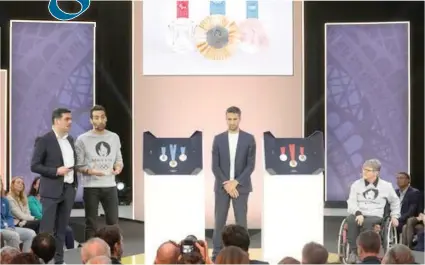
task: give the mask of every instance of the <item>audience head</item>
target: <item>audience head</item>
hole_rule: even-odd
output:
[[[1,249],[1,250],[0,256],[1,264],[13,264],[11,262],[14,257],[20,253],[20,252],[17,248],[9,247],[11,246],[6,246]]]
[[[397,244],[387,251],[382,260],[382,264],[413,264],[415,263],[415,259],[411,250],[407,246],[399,244]]]
[[[180,246],[176,243],[172,241],[168,241],[160,245],[157,251],[155,260],[154,264],[177,264],[179,260],[180,252]]]
[[[28,195],[31,196],[37,196],[39,194],[39,190],[40,176],[36,176],[31,185],[31,187]]]
[[[10,264],[42,264],[39,259],[35,254],[31,253],[19,253],[12,259]]]
[[[409,186],[411,179],[410,175],[408,173],[404,172],[399,172],[396,177],[397,182],[397,186],[401,189],[403,189]]]
[[[31,247],[31,251],[40,258],[47,264],[48,262],[52,260],[55,254],[56,248],[55,238],[50,234],[48,233],[40,233],[34,237],[32,243]]]
[[[205,264],[205,262],[200,252],[191,252],[189,253],[181,254],[181,255],[178,260],[178,264]]]
[[[86,264],[112,264],[111,259],[109,257],[105,256],[96,256],[98,257],[94,257],[89,260]]]
[[[19,176],[15,177],[13,177],[12,180],[10,187],[10,191],[9,194],[17,201],[25,205],[27,204],[27,198],[25,194],[25,184],[23,178]]]
[[[358,238],[357,239],[357,249],[359,258],[362,260],[366,257],[371,256],[378,256],[380,251],[381,245],[381,239],[379,234],[374,231],[370,230],[369,231],[365,231],[359,234]]]
[[[229,246],[222,249],[217,256],[215,264],[249,264],[250,262],[249,257],[247,252],[238,247],[234,246]]]
[[[314,242],[310,242],[305,245],[302,250],[302,264],[326,264],[327,262],[329,253],[323,245]]]
[[[112,257],[121,258],[121,257],[123,253],[123,238],[121,234],[121,232],[118,226],[114,225],[110,226],[106,226],[98,230],[96,234],[96,237],[103,239],[109,246],[111,251],[111,255]]]
[[[102,256],[111,257],[110,247],[108,245],[105,241],[97,237],[88,240],[83,246],[81,250],[81,259],[83,264],[85,264],[91,259],[98,256]]]
[[[250,244],[250,237],[248,231],[242,226],[234,224],[229,225],[225,226],[222,232],[222,240],[224,247],[233,246],[239,247],[240,248],[246,252],[248,252]]]
[[[294,258],[292,257],[286,257],[282,259],[278,264],[300,264],[300,262]]]
[[[365,161],[362,168],[362,175],[365,180],[371,182],[375,181],[376,179],[379,175],[381,168],[381,162],[377,159],[372,159]]]

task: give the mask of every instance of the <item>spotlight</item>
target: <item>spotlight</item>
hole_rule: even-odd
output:
[[[119,182],[118,181],[117,186],[118,191],[120,191],[124,189],[125,188],[125,184],[123,182]]]
[[[116,184],[118,195],[119,205],[130,205],[132,201],[132,190],[130,186],[126,186],[125,183],[121,182],[122,181],[117,181]]]

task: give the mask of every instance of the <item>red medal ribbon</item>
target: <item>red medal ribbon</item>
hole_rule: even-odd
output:
[[[284,155],[286,151],[286,147],[280,147],[280,151],[282,155]]]
[[[300,147],[300,155],[304,155],[304,147]]]
[[[289,144],[289,149],[290,153],[291,161],[295,161],[295,144]]]
[[[189,1],[177,1],[176,4],[177,14],[177,18],[189,18]]]

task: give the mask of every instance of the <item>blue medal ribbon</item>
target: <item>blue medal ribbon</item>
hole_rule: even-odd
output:
[[[249,18],[254,18],[258,19],[258,1],[256,0],[247,0],[246,3],[246,16],[249,20]]]
[[[226,13],[226,6],[225,1],[217,1],[211,0],[210,3],[210,15],[225,15]]]
[[[164,155],[166,155],[166,147],[161,147],[161,153],[162,157]]]
[[[180,152],[182,156],[183,154],[184,156],[185,152],[186,147],[182,146],[181,148],[180,146]]]
[[[175,144],[170,144],[169,146],[171,158],[171,161],[176,161],[175,159],[177,151],[177,145]]]

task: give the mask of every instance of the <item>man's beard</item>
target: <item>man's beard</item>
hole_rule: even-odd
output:
[[[100,131],[104,130],[106,126],[106,124],[102,123],[98,123],[100,124],[95,124],[94,126],[95,130]]]

